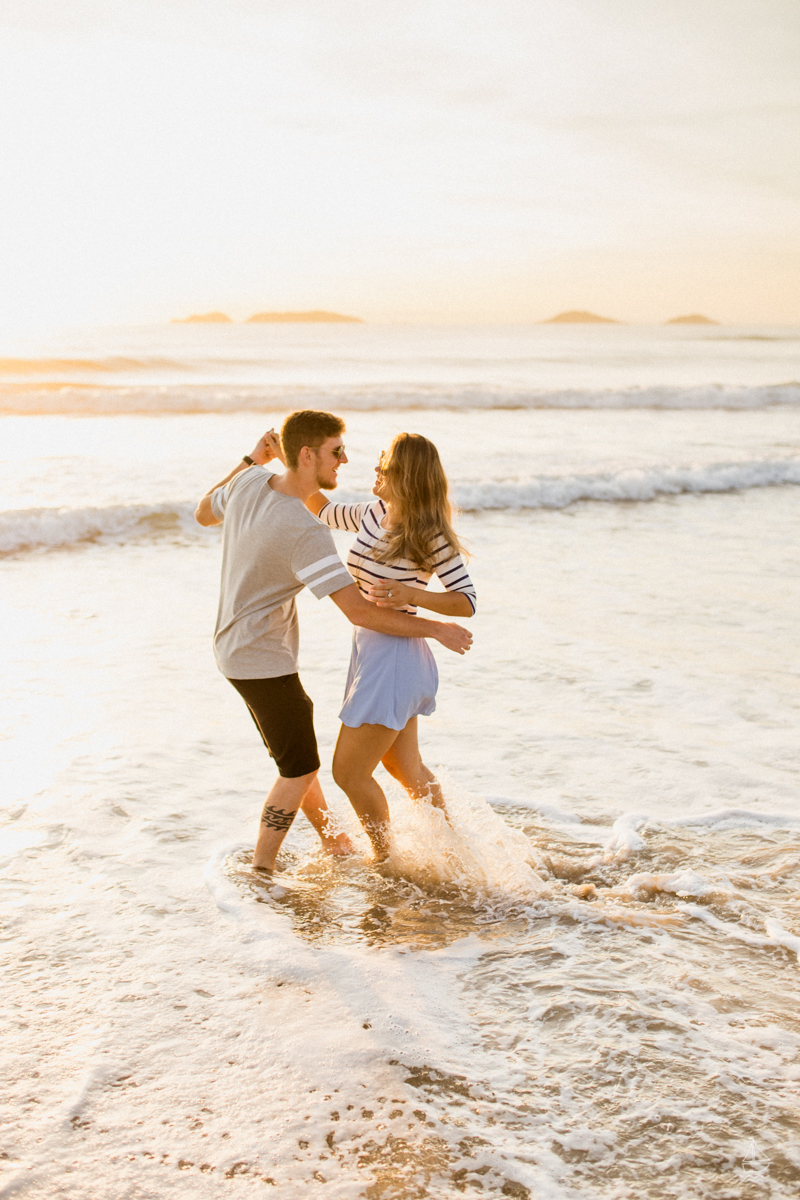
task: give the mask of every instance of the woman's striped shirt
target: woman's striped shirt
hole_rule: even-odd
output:
[[[372,503],[350,504],[328,502],[318,513],[318,519],[332,528],[354,532],[358,535],[348,554],[347,567],[364,596],[371,586],[380,581],[401,582],[424,590],[434,572],[448,591],[463,592],[467,597],[474,613],[476,609],[476,592],[460,553],[454,551],[442,534],[439,538],[435,551],[434,571],[424,571],[405,558],[389,563],[379,561],[375,556],[378,545],[387,535],[381,523],[387,511],[385,503],[379,499]],[[407,605],[398,610],[416,614],[416,606]]]

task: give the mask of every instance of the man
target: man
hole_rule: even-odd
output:
[[[201,499],[194,516],[203,527],[225,523],[220,600],[214,642],[217,665],[242,696],[280,773],[263,807],[253,866],[272,871],[279,848],[300,807],[331,854],[350,852],[347,836],[331,836],[327,807],[317,777],[319,761],[313,723],[313,704],[302,688],[297,671],[298,625],[295,596],[306,585],[318,599],[329,596],[353,624],[400,637],[431,637],[460,655],[469,648],[473,636],[460,626],[376,607],[362,596],[338,555],[331,532],[306,509],[304,501],[320,489],[335,489],[339,467],[348,462],[343,442],[344,422],[332,414],[307,410],[290,414],[281,429],[281,443],[287,470],[281,476],[262,470],[277,454],[279,445],[273,430],[261,437],[254,450]]]

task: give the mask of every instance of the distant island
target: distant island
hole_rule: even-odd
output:
[[[571,310],[559,314],[540,323],[576,323],[580,324],[587,323],[613,323],[617,324],[621,322],[586,311],[578,310]]]
[[[689,314],[670,319],[664,324],[669,325],[718,325],[718,322],[701,314]]]
[[[171,323],[231,323],[232,319],[227,314],[220,312],[212,312],[203,314],[193,314],[186,318],[178,318],[172,319]]]
[[[319,310],[300,312],[259,312],[248,318],[246,323],[363,323],[362,319],[355,317]]]

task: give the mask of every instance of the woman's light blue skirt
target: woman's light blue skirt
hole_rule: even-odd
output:
[[[344,725],[355,728],[363,724],[378,724],[397,730],[403,729],[410,718],[419,715],[429,715],[434,712],[438,678],[436,661],[425,639],[397,637],[358,627],[354,630],[351,658],[345,692],[344,704],[339,716]]]

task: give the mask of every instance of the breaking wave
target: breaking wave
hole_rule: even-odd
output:
[[[700,466],[634,469],[608,474],[557,476],[544,476],[526,483],[486,483],[455,488],[456,503],[464,511],[512,509],[563,508],[577,501],[648,501],[661,497],[686,493],[710,493],[800,483],[800,459],[713,464]]]
[[[55,549],[96,541],[125,542],[137,537],[200,532],[193,518],[195,502],[157,504],[115,505],[104,507],[56,508],[37,508],[0,512],[0,556],[34,550]]]
[[[307,407],[352,411],[493,409],[498,410],[550,409],[574,410],[589,409],[740,410],[800,406],[800,382],[753,386],[712,384],[697,386],[661,386],[596,389],[535,389],[486,384],[449,386],[435,385],[374,385],[336,386],[284,385],[242,386],[203,384],[132,386],[103,386],[53,381],[45,383],[6,383],[0,386],[0,415],[33,415],[82,414],[86,415],[227,413],[243,411],[278,412]],[[128,364],[128,360],[97,360],[91,367],[93,373],[179,367],[175,364],[150,360]],[[60,360],[49,360],[51,374],[57,374]]]
[[[800,485],[800,457],[780,460],[713,464],[701,466],[651,468],[592,475],[543,476],[524,482],[492,482],[454,487],[456,505],[465,512],[538,509],[560,509],[579,501],[618,502],[643,502],[686,493],[716,493],[770,486]],[[96,541],[126,541],[140,537],[174,535],[200,537],[209,535],[193,521],[194,501],[73,508],[37,508],[0,512],[0,555],[66,547]],[[340,490],[336,497],[347,503],[367,499],[367,494]]]

